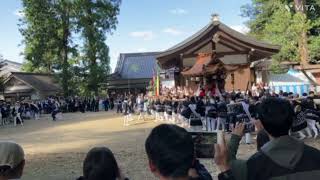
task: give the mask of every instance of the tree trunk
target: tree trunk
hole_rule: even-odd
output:
[[[62,36],[61,58],[62,58],[62,83],[63,93],[66,98],[69,94],[69,83],[68,83],[70,78],[69,73],[68,52],[69,48],[68,45],[68,41],[70,33],[69,28],[69,12],[68,8],[66,4],[65,3],[63,7],[62,18],[62,26],[63,31]]]
[[[92,19],[92,10],[90,6],[87,9],[87,21],[88,23],[86,31],[87,37],[87,41],[88,45],[87,54],[89,61],[89,84],[90,90],[94,92],[95,96],[99,95],[98,94],[98,85],[96,81],[98,80],[96,69],[97,64],[97,60],[96,53],[97,55],[97,50],[95,42],[96,42],[94,29],[94,24]],[[88,4],[91,4],[91,0],[88,0]]]
[[[68,96],[69,94],[68,81],[69,83],[69,77],[68,66],[69,68],[68,59],[68,39],[69,29],[66,27],[64,27],[63,30],[63,36],[62,59],[63,63],[62,68],[62,83],[64,94],[64,96]]]
[[[308,40],[307,33],[304,29],[301,33],[298,43],[299,47],[300,63],[302,73],[307,77],[307,78],[314,86],[315,87],[317,86],[317,82],[314,81],[307,73],[305,69],[308,68],[309,64],[309,56],[307,40]],[[301,13],[305,15],[306,17],[305,7],[306,9],[306,1],[304,0],[294,0],[295,7],[295,11],[298,13]]]
[[[301,33],[298,43],[299,44],[299,48],[300,62],[302,69],[306,68],[307,65],[308,67],[309,58],[309,54],[307,44],[307,33],[304,29]],[[301,13],[305,15],[306,15],[305,10],[305,0],[294,0],[295,6],[295,10],[297,13]]]

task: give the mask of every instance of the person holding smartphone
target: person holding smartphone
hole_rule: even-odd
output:
[[[289,136],[289,130],[291,127],[293,120],[294,112],[290,102],[284,99],[273,97],[268,97],[262,101],[258,111],[261,123],[270,139],[270,141],[262,146],[261,149],[249,158],[246,163],[247,169],[247,180],[266,180],[275,179],[279,180],[290,179],[301,179],[316,180],[320,179],[320,168],[319,164],[320,160],[320,151],[294,138]],[[228,160],[228,148],[224,140],[221,144],[217,144],[215,150],[215,161],[219,168],[222,172],[219,176],[219,180],[234,180],[233,172],[231,170],[231,166]]]
[[[161,124],[154,128],[146,139],[145,146],[146,153],[148,157],[149,163],[149,168],[152,173],[158,178],[164,180],[213,180],[210,174],[203,165],[202,166],[195,157],[194,145],[191,134],[184,129],[176,125],[168,124]],[[174,141],[172,140],[174,137]]]

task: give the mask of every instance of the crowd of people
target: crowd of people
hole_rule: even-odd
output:
[[[72,99],[49,99],[42,102],[25,104],[22,107],[16,104],[13,108],[15,113],[26,114],[22,109],[37,109],[32,111],[40,113],[43,111],[48,112],[81,112],[114,109],[118,113],[124,113],[124,125],[128,125],[133,113],[148,114],[155,117],[155,120],[165,123],[154,128],[146,139],[145,144],[145,149],[149,162],[149,169],[157,178],[165,180],[213,180],[212,176],[204,165],[196,158],[194,144],[190,131],[222,132],[222,140],[217,142],[214,147],[214,161],[220,171],[218,176],[218,180],[240,180],[301,179],[315,180],[320,178],[320,151],[306,144],[301,140],[307,137],[317,137],[319,132],[320,111],[314,100],[318,97],[311,91],[300,96],[291,93],[281,92],[277,94],[263,89],[258,93],[245,93],[238,91],[227,93],[208,94],[202,88],[190,95],[177,89],[168,91],[161,96],[150,96],[142,94],[118,95],[114,98],[109,98],[102,100],[78,98]],[[110,149],[106,147],[96,147],[89,151],[83,163],[83,174],[77,180],[105,180],[128,179],[122,172],[117,163],[116,158]],[[0,142],[0,179],[4,180],[21,177],[25,161],[22,147],[15,143],[9,142]],[[237,152],[241,139],[245,139],[244,143],[252,143],[251,133],[256,135],[257,152],[247,159],[237,159]],[[227,143],[224,136],[224,132],[231,132],[231,138]],[[105,106],[99,107],[99,103]]]
[[[200,88],[199,93],[191,95],[177,89],[169,91],[161,96],[150,96],[142,94],[136,95],[119,95],[114,102],[118,113],[123,113],[125,116],[124,121],[124,125],[129,125],[129,121],[132,120],[132,114],[137,113],[141,115],[143,113],[153,115],[156,121],[161,121],[176,124],[182,127],[195,130],[214,131],[221,130],[230,132],[237,122],[244,122],[246,125],[246,143],[250,144],[252,142],[250,132],[254,131],[254,127],[253,123],[255,119],[259,119],[257,108],[263,99],[270,97],[277,97],[283,99],[288,100],[294,111],[294,121],[290,130],[290,135],[296,136],[301,139],[313,137],[317,138],[320,128],[320,113],[319,108],[315,101],[317,97],[313,91],[305,93],[300,96],[295,94],[280,91],[278,94],[263,89],[254,95],[250,92],[246,93],[240,91],[236,91],[228,93],[222,93],[214,95],[208,95]]]
[[[214,147],[214,157],[213,161],[219,169],[218,180],[246,180],[295,179],[300,180],[305,179],[312,180],[316,180],[320,179],[320,151],[289,135],[296,115],[293,107],[290,101],[283,98],[270,96],[262,99],[256,110],[259,118],[255,120],[255,125],[258,132],[257,139],[257,152],[252,155],[246,160],[237,158],[237,153],[240,140],[245,131],[245,123],[241,122],[237,122],[232,130],[232,134],[228,144],[222,133],[222,141],[216,143]],[[150,133],[145,141],[145,150],[149,163],[145,164],[157,179],[168,180],[212,180],[213,178],[205,166],[201,164],[195,156],[194,142],[191,135],[185,128],[172,124],[162,124],[155,127]],[[83,162],[83,174],[77,180],[124,180],[129,178],[125,177],[122,170],[119,167],[113,152],[107,147],[95,147],[89,151]],[[23,148],[18,144],[11,142],[0,142],[0,180],[17,179],[23,175],[23,169],[26,161],[24,155]]]
[[[249,92],[245,93],[239,90],[234,92],[214,94],[213,92],[209,92],[200,87],[196,92],[190,89],[177,87],[179,88],[164,89],[161,96],[152,96],[145,94],[123,94],[111,95],[106,98],[89,98],[75,97],[61,98],[51,97],[41,101],[17,102],[13,105],[0,101],[1,118],[0,125],[7,124],[11,122],[15,125],[19,124],[23,125],[24,119],[40,119],[40,114],[51,114],[53,121],[62,117],[61,113],[72,112],[80,112],[84,113],[87,111],[96,112],[101,110],[106,111],[115,109],[117,113],[124,113],[124,124],[126,127],[133,118],[133,113],[140,114],[139,119],[144,118],[144,114],[153,115],[156,121],[162,121],[176,124],[182,127],[196,130],[213,131],[221,130],[230,132],[232,128],[238,122],[244,122],[246,125],[246,143],[251,144],[251,140],[250,131],[254,131],[253,120],[259,118],[256,110],[261,101],[268,97],[277,97],[288,100],[293,108],[295,113],[294,122],[289,133],[301,139],[313,137],[318,137],[320,126],[320,113],[314,99],[317,96],[311,91],[300,96],[295,94],[286,92],[274,93],[262,88],[254,93]]]
[[[45,114],[51,114],[53,122],[59,118],[61,118],[61,114],[69,112],[73,113],[76,112],[80,112],[85,113],[86,111],[93,112],[104,111],[108,111],[109,109],[113,109],[114,105],[113,99],[112,97],[102,98],[95,98],[73,97],[69,97],[65,98],[61,97],[49,97],[43,100],[33,101],[18,101],[14,103],[4,101],[0,101],[0,125],[4,125],[9,124],[12,122],[15,126],[20,123],[22,126],[25,119],[33,119],[38,120],[40,119],[40,115]]]

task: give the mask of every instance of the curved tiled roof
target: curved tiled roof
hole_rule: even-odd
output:
[[[135,79],[148,78],[152,78],[154,69],[155,69],[157,65],[156,62],[156,56],[159,52],[145,52],[143,53],[121,53],[117,63],[117,65],[114,72],[111,76],[118,78],[125,79]]]
[[[271,44],[266,42],[260,41],[257,40],[252,37],[243,34],[237,31],[218,21],[213,21],[208,24],[203,28],[196,33],[191,36],[180,43],[158,54],[157,58],[160,58],[180,51],[196,42],[207,35],[207,34],[212,32],[215,28],[217,28],[221,31],[243,42],[248,43],[254,45],[258,47],[269,49],[273,51],[278,51],[280,48],[280,46]]]
[[[30,86],[39,91],[57,91],[61,90],[60,86],[58,84],[55,80],[52,74],[35,73],[19,72],[12,72],[11,77],[14,77],[29,85]]]

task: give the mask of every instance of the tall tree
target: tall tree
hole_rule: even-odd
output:
[[[24,9],[24,16],[21,20],[20,27],[20,31],[24,38],[23,43],[25,43],[24,55],[25,55],[26,62],[23,68],[28,71],[47,72],[52,72],[54,63],[57,59],[57,47],[56,49],[57,41],[57,22],[55,13],[53,7],[53,3],[50,1],[26,0],[22,0],[22,4]]]
[[[20,30],[24,38],[25,48],[24,53],[26,62],[24,65],[24,70],[31,71],[57,73],[59,81],[62,85],[65,96],[79,92],[93,92],[98,95],[98,84],[104,81],[106,76],[110,71],[109,49],[105,42],[106,38],[106,34],[111,32],[116,27],[119,10],[120,0],[22,0],[24,9],[25,16],[21,19]],[[77,91],[75,85],[84,84],[84,90]],[[78,50],[82,50],[81,56],[79,55]],[[75,37],[80,35],[81,39]]]
[[[83,53],[84,51],[83,63],[86,67],[87,76],[86,79],[86,86],[88,90],[92,92],[96,95],[98,94],[98,84],[105,81],[106,76],[110,71],[110,66],[109,49],[105,42],[106,40],[106,33],[109,33],[116,28],[117,20],[117,16],[119,13],[120,0],[76,0],[76,8],[78,24],[78,28],[84,40]]]
[[[54,6],[56,10],[57,18],[59,24],[58,29],[58,42],[59,40],[58,48],[58,52],[59,52],[58,56],[61,61],[58,64],[56,69],[61,70],[60,77],[60,81],[62,85],[62,89],[64,90],[64,95],[67,96],[74,93],[74,88],[69,85],[73,83],[71,78],[72,74],[72,70],[71,65],[72,60],[77,54],[76,46],[72,44],[72,34],[75,30],[75,19],[72,1],[68,0],[59,0],[55,2]]]
[[[301,62],[302,64],[311,63],[318,63],[320,60],[320,51],[316,50],[320,48],[320,39],[318,30],[320,23],[320,14],[314,9],[310,9],[311,6],[305,7],[302,0],[275,0],[271,1],[267,0],[253,0],[252,3],[242,7],[242,15],[249,18],[247,25],[249,26],[251,35],[259,39],[271,42],[282,46],[280,52],[273,57],[275,66],[276,65],[283,61],[292,61]],[[312,5],[312,7],[320,8],[320,1],[316,0],[308,0],[308,5]],[[302,9],[306,10],[301,12]],[[301,5],[296,3],[302,3]]]
[[[24,14],[26,15],[21,19],[20,28],[21,33],[24,37],[25,49],[24,53],[26,61],[23,68],[27,71],[45,72],[47,73],[58,72],[60,81],[65,96],[69,95],[72,89],[69,88],[70,80],[70,64],[68,60],[71,56],[76,54],[75,48],[71,43],[72,33],[75,27],[73,23],[74,21],[72,14],[72,1],[68,0],[23,0]]]

